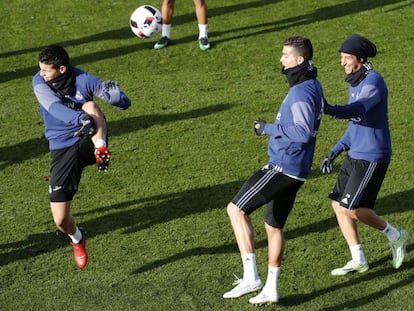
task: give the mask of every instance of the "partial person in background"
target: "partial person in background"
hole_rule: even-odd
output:
[[[193,0],[195,6],[195,10],[198,23],[199,33],[198,40],[199,44],[199,48],[204,51],[210,49],[210,45],[208,37],[208,9],[205,0]],[[170,42],[170,35],[173,16],[174,12],[174,8],[175,0],[164,0],[162,6],[162,34],[161,38],[154,46],[155,49],[161,49],[166,47]]]
[[[332,173],[334,160],[342,151],[348,151],[340,169],[336,183],[329,197],[341,231],[348,245],[352,259],[342,267],[331,271],[331,275],[344,275],[350,272],[364,272],[368,270],[369,266],[362,248],[357,228],[357,222],[359,221],[382,232],[389,241],[393,258],[393,266],[396,270],[401,266],[406,252],[408,234],[405,230],[397,229],[375,213],[374,206],[377,196],[385,176],[391,157],[392,150],[388,116],[388,91],[387,86],[382,76],[374,70],[372,64],[368,61],[368,57],[375,57],[377,52],[376,45],[366,38],[360,35],[354,34],[345,40],[339,49],[341,62],[347,76],[345,81],[349,83],[349,97],[348,104],[331,106],[325,102],[324,113],[339,119],[349,119],[348,127],[344,134],[323,160],[321,164],[322,173]]]
[[[63,47],[56,45],[50,45],[40,52],[38,60],[40,71],[33,77],[32,82],[34,93],[40,105],[40,112],[45,125],[45,135],[49,142],[49,148],[51,153],[49,195],[50,205],[54,221],[58,229],[69,236],[74,250],[75,262],[79,268],[84,268],[88,260],[88,255],[86,249],[86,241],[85,230],[77,226],[71,213],[71,202],[78,189],[83,169],[88,165],[97,164],[99,171],[107,171],[111,155],[108,146],[107,126],[105,116],[94,100],[94,96],[98,97],[121,110],[127,109],[131,104],[129,98],[120,89],[118,83],[111,81],[104,81],[78,68],[71,66],[68,53]]]
[[[282,55],[280,60],[283,67],[282,73],[286,76],[290,86],[290,90],[280,106],[274,124],[259,120],[254,122],[254,130],[257,135],[269,135],[268,153],[269,157],[268,163],[249,178],[227,206],[227,210],[241,256],[243,268],[243,278],[234,282],[235,287],[224,294],[222,298],[236,298],[260,290],[258,295],[249,299],[250,303],[254,305],[272,304],[278,301],[278,280],[280,273],[285,242],[283,229],[287,219],[293,207],[297,193],[309,175],[313,160],[317,134],[321,121],[324,98],[323,90],[320,83],[317,79],[317,68],[312,64],[313,48],[310,39],[303,37],[292,37],[285,40],[283,44]],[[264,205],[267,205],[264,227],[266,231],[268,243],[268,271],[267,278],[264,288],[258,272],[254,244],[254,229],[249,215]]]

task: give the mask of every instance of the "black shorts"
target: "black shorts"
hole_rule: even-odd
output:
[[[333,190],[329,195],[329,198],[340,203],[341,206],[350,209],[356,209],[359,207],[365,207],[373,209],[379,191],[386,174],[389,163],[379,163],[362,160],[352,159],[351,157],[347,156],[341,166],[337,180]]]
[[[245,182],[232,201],[235,205],[249,215],[257,209],[267,203],[267,208],[265,222],[269,225],[276,228],[283,228],[286,222],[287,218],[293,207],[297,192],[304,182],[285,175],[273,169],[265,168],[259,170]]]
[[[51,151],[50,173],[49,196],[50,202],[62,202],[71,201],[77,191],[81,176],[84,167],[97,163],[94,154],[94,144],[90,138],[81,139],[72,146],[65,148]]]

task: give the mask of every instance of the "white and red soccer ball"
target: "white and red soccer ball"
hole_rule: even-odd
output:
[[[135,10],[132,14],[130,18],[130,27],[133,33],[140,38],[149,38],[154,36],[161,31],[162,27],[162,17],[161,13],[158,9],[153,6],[149,5],[142,5]]]

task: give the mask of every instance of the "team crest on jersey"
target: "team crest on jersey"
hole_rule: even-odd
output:
[[[276,116],[276,120],[278,120],[278,122],[281,118],[281,114],[279,111]]]
[[[75,97],[77,100],[82,100],[83,99],[83,95],[77,90]]]

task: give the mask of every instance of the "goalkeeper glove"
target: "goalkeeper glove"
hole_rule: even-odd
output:
[[[320,166],[320,170],[321,170],[323,174],[330,173],[333,171],[333,163],[335,159],[338,156],[332,151],[330,151],[325,157],[322,162]]]
[[[109,150],[106,146],[102,146],[100,147],[95,147],[95,155],[96,161],[98,168],[99,171],[106,171],[108,170],[109,162],[111,155],[110,151]]]
[[[90,115],[86,115],[82,120],[81,118],[81,127],[78,131],[74,133],[74,137],[85,137],[92,136],[94,135],[96,130],[95,128],[95,124],[93,119]]]
[[[266,123],[265,121],[261,120],[258,120],[254,121],[254,128],[255,134],[259,136],[264,135],[264,130]]]
[[[128,108],[131,104],[130,99],[120,90],[119,83],[111,80],[107,80],[109,81],[104,82],[104,90],[103,94],[106,101],[111,105],[118,107],[120,110],[124,110]]]

